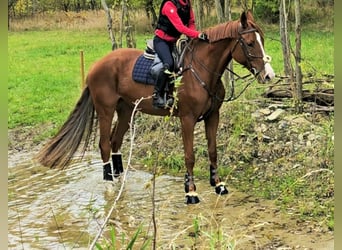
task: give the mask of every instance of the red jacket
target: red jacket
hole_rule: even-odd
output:
[[[200,32],[196,30],[194,14],[192,9],[190,9],[190,16],[189,23],[188,27],[184,25],[180,17],[178,16],[177,12],[177,8],[171,1],[167,1],[164,5],[160,13],[166,16],[167,16],[170,21],[177,30],[181,33],[191,38],[197,38]],[[179,37],[173,37],[167,34],[162,30],[160,29],[156,29],[155,31],[155,35],[166,41],[172,42],[176,42]]]

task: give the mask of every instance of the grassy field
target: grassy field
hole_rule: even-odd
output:
[[[111,44],[106,31],[96,30],[79,31],[75,30],[55,30],[53,31],[42,31],[10,32],[8,38],[9,71],[8,88],[9,120],[8,125],[10,129],[19,126],[34,126],[46,123],[52,123],[59,127],[63,122],[78,98],[81,90],[80,51],[84,51],[86,72],[93,62],[110,52]],[[305,74],[318,75],[334,73],[333,54],[333,34],[329,32],[321,33],[306,30],[303,35],[303,62],[302,67]],[[277,75],[282,75],[283,66],[281,48],[277,31],[266,32],[266,49],[273,59],[272,64]],[[146,40],[152,38],[151,34],[137,36],[137,47],[143,49]],[[236,71],[243,73],[248,73],[237,66]]]
[[[259,96],[268,86],[252,85],[238,101],[223,106],[218,140],[219,144],[220,165],[229,166],[220,168],[221,174],[229,177],[230,184],[239,189],[275,201],[282,210],[294,209],[298,212],[294,216],[303,220],[312,220],[321,226],[333,230],[334,226],[334,196],[327,196],[333,188],[333,174],[319,175],[321,168],[333,169],[333,129],[334,119],[332,114],[319,121],[315,120],[315,126],[298,127],[296,133],[279,134],[274,137],[288,136],[294,142],[303,134],[316,133],[315,128],[319,127],[319,137],[323,139],[313,147],[305,145],[298,151],[285,152],[281,144],[273,146],[260,144],[258,150],[265,154],[270,151],[276,151],[275,155],[270,156],[269,161],[258,165],[253,158],[254,151],[249,147],[244,138],[253,138],[254,128],[259,123],[250,116],[256,109],[251,103],[264,100]],[[42,142],[55,133],[66,119],[81,94],[80,51],[84,51],[86,71],[98,59],[111,51],[111,44],[106,29],[90,25],[81,29],[75,26],[46,29],[10,31],[8,35],[8,60],[9,66],[8,89],[8,128],[38,130],[42,127],[50,128],[33,135],[32,140],[37,143]],[[326,74],[334,75],[334,35],[332,31],[318,31],[304,27],[302,37],[303,74],[319,78]],[[283,62],[278,28],[265,25],[266,51],[273,58],[272,65],[278,77],[283,75]],[[174,149],[180,146],[180,137],[169,139],[178,143],[161,150],[164,156],[161,162],[164,171],[171,173],[183,172],[183,151]],[[202,132],[202,137],[197,137],[196,156],[200,159],[196,161],[196,176],[207,177],[207,158],[205,138]],[[135,157],[148,166],[155,158],[149,156],[150,144],[145,147],[143,141],[154,141],[158,134],[141,132],[138,147]],[[144,116],[137,116],[137,122],[141,124],[140,131],[149,131],[161,119],[149,117],[147,122]],[[145,41],[153,37],[152,32],[144,32],[136,35],[137,48],[145,49]],[[234,64],[236,72],[243,74],[248,72]],[[179,129],[179,124],[175,121],[174,127]],[[333,83],[328,86],[333,88]],[[265,175],[271,171],[271,175]],[[274,131],[278,132],[275,126]]]

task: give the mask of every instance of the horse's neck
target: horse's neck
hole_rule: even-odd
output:
[[[208,73],[208,79],[222,75],[225,69],[229,63],[232,59],[231,51],[234,45],[234,39],[225,39],[212,43],[208,44],[198,41],[197,44],[194,44],[193,55],[195,63],[197,64],[193,67],[199,68],[196,70],[200,71],[201,67],[205,68]]]
[[[212,44],[213,48],[213,50],[212,63],[215,64],[216,63],[215,67],[223,73],[224,70],[232,59],[231,51],[232,51],[236,41],[236,39],[228,38],[224,39],[216,42]]]

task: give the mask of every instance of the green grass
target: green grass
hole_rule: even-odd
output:
[[[124,249],[129,250],[134,249],[138,249],[142,250],[147,249],[150,244],[151,240],[149,237],[145,237],[145,239],[141,246],[136,246],[136,242],[139,237],[144,237],[143,233],[143,224],[140,224],[132,236],[130,236],[127,240],[124,234],[121,235],[121,241],[120,241],[115,232],[115,228],[111,225],[109,229],[109,234],[108,238],[104,237],[101,242],[97,242],[95,246],[96,246],[96,249],[101,250],[105,250],[103,249],[109,250]],[[118,245],[122,246],[119,248],[115,247]]]
[[[333,33],[329,32],[321,32],[309,31],[304,29],[302,36],[302,70],[304,74],[312,74],[317,76],[321,76],[323,74],[334,74],[334,65],[333,61],[334,47],[334,38]],[[279,36],[277,33],[273,33],[266,36],[271,40],[266,41],[266,46],[267,52],[271,55],[273,59],[272,64],[275,70],[279,74],[283,74],[283,68],[282,49],[281,44],[279,40]],[[295,43],[294,38],[295,36],[292,32],[290,36],[291,38],[292,50],[295,51]]]
[[[85,40],[86,36],[72,32],[50,31],[38,32],[10,33],[8,38],[9,44],[9,78],[8,82],[9,96],[9,129],[18,126],[31,126],[47,122],[56,122],[60,124],[65,118],[80,93],[81,84],[80,69],[80,58],[79,54],[81,49],[88,50],[93,47],[91,54],[86,53],[86,57],[94,57],[95,53],[104,53],[103,46],[96,45],[95,36],[93,39]]]
[[[20,126],[38,126],[42,124],[53,124],[57,127],[63,123],[78,99],[81,91],[80,51],[84,50],[85,73],[89,69],[90,65],[106,54],[111,51],[111,44],[107,34],[98,30],[90,31],[68,31],[58,30],[56,31],[40,31],[18,32],[10,32],[8,36],[9,73],[8,82],[8,126],[10,129]],[[145,37],[140,37],[138,46],[143,47]]]
[[[105,31],[98,30],[90,31],[67,31],[60,30],[52,31],[9,32],[8,39],[9,71],[8,84],[8,110],[9,114],[8,127],[13,128],[20,126],[36,126],[42,124],[50,123],[60,126],[66,118],[76,102],[81,92],[80,51],[84,50],[85,60],[85,72],[89,69],[90,65],[110,51],[111,45],[108,35]],[[333,74],[334,70],[333,59],[333,34],[328,32],[321,33],[309,31],[303,33],[303,73],[328,74]],[[277,31],[266,32],[266,50],[273,58],[272,66],[278,75],[282,74],[282,62],[281,45],[278,39]],[[152,35],[136,36],[137,42],[137,47],[143,49],[147,39],[152,38]],[[236,72],[248,73],[236,65]]]

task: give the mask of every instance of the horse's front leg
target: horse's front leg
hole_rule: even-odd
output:
[[[182,136],[184,148],[184,151],[185,163],[187,171],[185,175],[185,182],[184,182],[186,197],[186,203],[189,204],[194,204],[199,203],[199,199],[197,194],[196,191],[196,187],[194,182],[193,169],[195,161],[195,159],[193,147],[193,140],[194,136],[193,134],[196,121],[193,119],[189,117],[182,117],[181,120],[182,132]]]
[[[206,135],[208,146],[208,151],[210,163],[210,184],[215,187],[215,190],[217,194],[228,194],[228,191],[226,187],[224,182],[222,182],[217,172],[217,148],[216,141],[217,131],[219,120],[219,111],[218,109],[214,111],[213,111],[211,115],[206,119],[205,120],[205,127]]]

